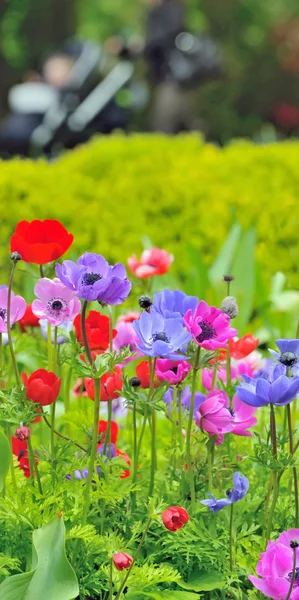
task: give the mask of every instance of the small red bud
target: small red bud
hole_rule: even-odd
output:
[[[21,426],[20,428],[16,429],[15,433],[15,437],[20,440],[23,441],[25,441],[29,439],[30,438],[30,434],[31,432],[29,427],[25,426]]]
[[[128,569],[133,561],[133,559],[129,554],[120,552],[115,554],[112,559],[113,563],[117,570],[121,571],[125,569]]]
[[[236,460],[239,461],[243,460],[243,456],[241,454],[237,454],[236,456]]]

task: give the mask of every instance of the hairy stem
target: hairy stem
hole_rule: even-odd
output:
[[[186,443],[186,454],[188,469],[188,478],[191,496],[191,503],[193,510],[195,506],[195,486],[193,472],[191,454],[191,433],[192,429],[194,408],[196,387],[197,379],[197,373],[199,368],[200,346],[198,346],[196,351],[195,364],[193,369],[192,384],[192,389],[188,422],[187,428]]]

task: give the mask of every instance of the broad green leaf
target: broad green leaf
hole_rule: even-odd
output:
[[[145,598],[150,598],[153,600],[199,600],[200,596],[199,594],[190,592],[183,591],[165,590],[160,591],[154,591],[150,592],[150,591],[146,592],[142,591],[142,592],[138,591],[130,593],[126,596],[126,600],[136,600],[137,598],[141,600],[142,595]]]
[[[33,532],[32,569],[30,572],[24,573],[7,578],[0,586],[0,600],[36,600],[46,598],[46,600],[73,600],[79,593],[79,589],[75,573],[66,556],[65,551],[65,527],[61,517],[56,517],[51,523]]]
[[[256,234],[253,228],[247,231],[242,237],[237,254],[232,266],[231,273],[235,279],[232,286],[232,294],[236,297],[239,308],[239,314],[237,318],[232,321],[232,326],[239,330],[239,337],[243,334],[252,313],[254,303],[255,285],[255,256]]]
[[[237,245],[239,241],[241,234],[241,226],[237,223],[235,223],[232,228],[219,254],[211,268],[210,267],[209,275],[211,282],[214,283],[221,280],[225,274],[231,274],[231,268]]]
[[[181,581],[176,582],[183,588],[190,589],[196,591],[211,591],[217,589],[222,589],[225,584],[225,579],[221,573],[214,572],[210,573],[200,572],[198,573],[193,573],[189,579],[188,583]]]
[[[202,260],[201,256],[197,249],[191,244],[188,243],[186,246],[189,259],[190,270],[188,274],[187,278],[184,284],[184,291],[189,295],[194,295],[200,298],[206,298],[207,289],[209,288],[209,280],[207,268],[204,264]]]
[[[0,430],[0,492],[4,488],[5,480],[9,470],[12,453],[11,448],[9,442],[7,438],[2,430]]]

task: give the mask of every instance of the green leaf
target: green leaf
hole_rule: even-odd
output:
[[[239,330],[239,337],[243,334],[252,313],[254,303],[255,285],[255,255],[256,235],[255,231],[252,227],[243,235],[240,244],[235,260],[232,267],[231,272],[235,279],[232,286],[232,294],[236,297],[239,308],[239,314],[237,318],[232,321],[232,326]]]
[[[203,262],[200,254],[196,248],[191,244],[187,242],[186,247],[189,259],[190,269],[186,280],[184,284],[184,291],[189,295],[194,295],[200,298],[206,297],[207,290],[210,286],[209,281],[208,272],[206,267]]]
[[[45,598],[48,600],[73,600],[79,593],[79,589],[75,573],[66,556],[65,551],[65,527],[61,517],[56,517],[51,523],[33,532],[32,569],[30,572],[24,573],[7,578],[0,586],[0,600],[35,600]]]
[[[141,599],[141,594],[145,597],[150,598],[153,600],[198,600],[200,597],[200,595],[195,593],[183,591],[165,590],[160,591],[142,592],[138,591],[130,593],[126,596],[126,600],[134,600],[137,598]]]
[[[4,488],[5,480],[9,470],[12,453],[11,448],[9,442],[7,438],[2,430],[0,430],[0,492]]]
[[[236,249],[238,243],[241,235],[241,226],[237,223],[235,223],[232,228],[219,254],[211,268],[210,267],[209,275],[211,282],[214,283],[221,280],[225,274],[230,274],[233,259]]]
[[[183,588],[190,589],[196,591],[211,591],[217,589],[222,589],[225,585],[225,579],[221,573],[214,572],[210,573],[204,572],[197,573],[193,573],[189,579],[188,583],[181,581],[176,582]]]

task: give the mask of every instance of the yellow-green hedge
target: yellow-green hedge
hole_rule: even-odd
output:
[[[0,199],[1,223],[0,260],[2,265],[6,254],[8,241],[16,222],[21,219],[46,218],[58,218],[76,235],[72,253],[77,256],[86,250],[102,253],[110,260],[125,260],[133,252],[139,253],[142,248],[141,237],[148,234],[154,244],[166,248],[175,254],[176,260],[174,267],[178,273],[183,273],[186,256],[185,240],[191,241],[201,251],[208,262],[215,256],[234,221],[238,220],[245,229],[256,224],[258,237],[257,256],[267,272],[284,271],[290,275],[290,282],[296,285],[299,259],[299,143],[282,143],[264,146],[256,146],[246,142],[235,143],[223,150],[211,145],[204,145],[199,137],[190,135],[171,138],[162,136],[136,135],[131,137],[119,136],[99,138],[51,163],[16,160],[0,163]]]

